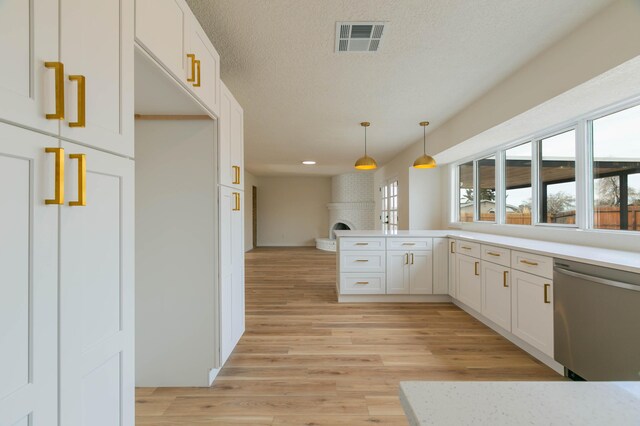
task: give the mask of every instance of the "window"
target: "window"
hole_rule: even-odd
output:
[[[540,210],[539,223],[565,224],[576,224],[576,183],[575,166],[576,162],[575,141],[575,129],[541,140],[539,145],[540,155]]]
[[[472,161],[459,166],[459,222],[473,222],[474,218],[474,166]]]
[[[532,143],[530,142],[505,150],[505,154],[505,220],[507,224],[519,224],[530,225],[532,222],[531,216],[532,196]]]
[[[382,216],[381,214],[382,228],[385,231],[396,231],[398,228],[398,180],[392,180],[381,188],[382,194]]]
[[[640,231],[640,105],[592,121],[593,149],[593,196],[594,202],[593,220],[594,228],[599,229],[629,230]]]
[[[495,222],[496,218],[496,156],[492,156],[477,161],[478,177],[478,182],[479,202],[477,206],[477,216],[478,220]]]

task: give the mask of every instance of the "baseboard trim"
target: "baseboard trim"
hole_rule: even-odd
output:
[[[389,303],[442,303],[451,302],[451,297],[447,295],[390,295],[386,294],[374,295],[350,295],[340,294],[338,297],[338,303],[364,303],[368,302]]]
[[[209,386],[211,386],[219,373],[221,370],[221,368],[217,368],[217,369],[214,368],[209,371]]]
[[[560,364],[546,354],[516,336],[485,317],[477,311],[456,299],[452,299],[454,304],[487,326],[495,331],[549,367],[560,375],[564,375],[564,366]]]

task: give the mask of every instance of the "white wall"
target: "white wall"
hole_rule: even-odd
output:
[[[209,369],[215,365],[214,337],[217,264],[217,206],[215,130],[214,121],[137,121],[135,130],[136,186],[136,386],[207,386]]]
[[[258,219],[258,246],[315,246],[315,237],[327,237],[329,214],[327,206],[331,199],[331,177],[257,177]]]
[[[245,251],[253,250],[253,195],[252,190],[253,186],[257,186],[257,178],[245,170],[244,173],[244,217],[245,225],[244,229],[245,241]]]

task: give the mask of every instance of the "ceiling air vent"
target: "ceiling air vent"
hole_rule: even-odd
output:
[[[382,37],[386,23],[384,22],[337,22],[336,27],[336,42],[335,46],[336,52],[375,52],[379,50]]]

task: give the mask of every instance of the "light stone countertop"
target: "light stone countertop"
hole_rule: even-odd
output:
[[[382,231],[370,230],[368,231],[335,231],[337,237],[373,238],[377,237],[398,238],[417,238],[421,237],[442,238],[448,237],[493,245],[516,250],[521,250],[536,254],[580,262],[632,272],[640,273],[640,253],[585,246],[511,237],[491,234],[453,230],[427,230],[405,231]]]
[[[640,426],[640,382],[439,382],[400,382],[400,399],[410,425],[477,425],[506,426],[518,425],[607,426]]]

